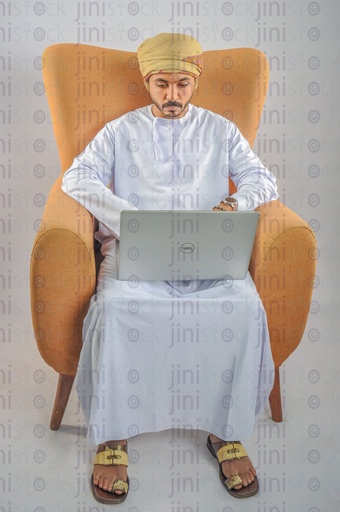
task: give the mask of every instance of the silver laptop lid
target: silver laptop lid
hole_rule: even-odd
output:
[[[136,210],[121,212],[121,230],[118,254],[118,279],[123,280],[136,280],[155,281],[164,280],[168,281],[206,279],[245,279],[247,272],[259,216],[258,212],[250,211],[232,212],[210,211],[189,211],[185,210],[165,211],[154,211]]]

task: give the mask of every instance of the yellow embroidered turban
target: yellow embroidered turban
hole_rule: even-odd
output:
[[[161,73],[186,73],[196,78],[202,73],[203,65],[203,60],[202,49],[197,40],[190,36],[184,34],[172,33],[161,33],[153,37],[146,40],[138,47],[137,53],[140,69],[145,83],[151,75]]]

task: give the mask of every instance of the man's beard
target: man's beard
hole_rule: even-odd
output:
[[[175,102],[169,101],[166,102],[161,105],[157,102],[151,97],[152,100],[154,104],[163,115],[167,118],[176,118],[180,116],[185,110],[190,102],[191,98],[184,106],[182,103],[174,101]],[[165,111],[164,110],[164,109],[173,107],[176,107],[181,110],[171,111],[173,112]]]

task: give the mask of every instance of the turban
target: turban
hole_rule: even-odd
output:
[[[184,34],[170,33],[161,33],[153,37],[146,40],[138,47],[137,55],[141,72],[145,83],[151,75],[161,73],[185,73],[197,78],[202,73],[203,61],[202,49],[197,40],[190,36]]]

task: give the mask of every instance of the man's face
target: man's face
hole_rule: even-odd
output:
[[[149,80],[149,91],[153,103],[152,110],[153,116],[171,119],[175,119],[183,117],[186,113],[188,109],[188,106],[194,93],[195,85],[195,79],[190,75],[182,73],[163,73],[152,75]]]

